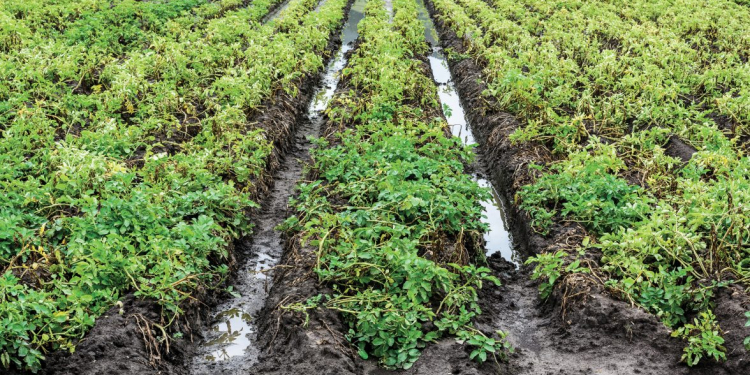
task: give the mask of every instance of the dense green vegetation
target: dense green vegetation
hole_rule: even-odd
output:
[[[420,56],[427,52],[423,26],[417,17],[416,1],[394,0],[392,23],[382,1],[372,0],[366,5],[366,17],[359,25],[360,45],[342,74],[349,89],[335,96],[328,110],[332,126],[339,131],[319,141],[312,153],[314,170],[319,176],[318,180],[299,185],[300,195],[293,203],[298,213],[285,222],[285,229],[301,235],[307,245],[317,249],[315,271],[320,279],[332,286],[333,292],[287,308],[303,310],[320,306],[342,312],[350,328],[347,337],[357,348],[362,358],[375,357],[387,368],[410,368],[419,357],[426,344],[450,333],[472,347],[471,359],[504,358],[508,346],[501,331],[496,337],[487,336],[473,326],[472,319],[481,312],[477,302],[477,291],[485,282],[498,283],[488,269],[471,264],[484,256],[473,247],[487,228],[481,221],[482,209],[480,202],[490,194],[462,171],[474,154],[455,137],[446,136],[447,125],[442,117],[435,84],[424,72]]]
[[[293,0],[278,18],[264,25],[259,22],[278,1],[258,0],[251,3],[232,1],[209,3],[201,1],[141,2],[125,1],[107,9],[62,2],[49,11],[77,19],[60,26],[61,32],[43,30],[28,20],[48,14],[32,6],[21,19],[36,36],[35,42],[6,49],[0,60],[0,80],[10,83],[0,88],[0,268],[0,358],[3,366],[37,370],[46,350],[73,350],[76,342],[126,291],[156,301],[164,308],[160,327],[166,330],[198,290],[215,287],[226,273],[226,253],[233,239],[251,230],[246,211],[254,206],[255,182],[264,172],[273,147],[272,130],[259,128],[249,120],[261,110],[260,103],[281,88],[294,94],[299,76],[320,70],[330,34],[342,22],[345,0],[328,1],[315,12],[316,0]]]
[[[593,236],[583,247],[603,251],[602,268],[613,291],[653,312],[687,342],[684,359],[691,366],[707,355],[718,360],[725,357],[720,330],[711,309],[715,289],[733,283],[750,286],[750,161],[747,154],[750,131],[750,29],[750,10],[727,1],[577,1],[561,3],[542,0],[511,1],[433,0],[442,18],[467,42],[471,55],[485,65],[486,95],[495,99],[499,109],[514,114],[525,125],[513,135],[516,142],[538,141],[548,146],[560,160],[538,168],[544,173],[533,183],[522,188],[517,197],[522,208],[528,211],[538,231],[545,232],[554,220],[580,222]],[[675,135],[697,149],[687,163],[664,152]],[[558,271],[546,256],[531,261],[540,263],[537,271],[553,277]]]
[[[302,79],[321,71],[332,33],[342,24],[347,0],[292,0],[276,18],[265,19],[283,0],[0,0],[0,229],[0,366],[37,372],[49,351],[71,350],[101,315],[130,293],[157,303],[164,313],[155,325],[165,341],[177,334],[172,323],[189,307],[224,281],[234,240],[253,231],[248,214],[259,196],[276,144],[288,130],[257,122],[277,94],[297,95]],[[683,360],[692,367],[705,358],[726,359],[723,330],[714,312],[718,288],[750,288],[750,5],[747,0],[570,0],[431,0],[439,18],[465,41],[466,55],[446,51],[452,59],[471,58],[483,68],[484,96],[492,109],[511,113],[521,123],[511,140],[546,147],[554,160],[532,167],[533,181],[517,189],[516,204],[528,214],[534,229],[545,236],[556,223],[577,222],[588,232],[577,252],[541,253],[529,260],[546,299],[565,275],[589,271],[601,276],[612,293],[653,313],[686,345]],[[482,332],[472,323],[479,314],[478,291],[485,283],[500,283],[482,264],[482,202],[490,197],[465,171],[473,159],[472,149],[449,135],[435,83],[424,68],[429,50],[415,0],[392,0],[392,13],[383,0],[369,0],[356,49],[342,74],[341,86],[327,109],[329,131],[311,152],[310,181],[301,182],[292,205],[296,212],[281,227],[315,252],[313,271],[333,292],[283,306],[301,312],[323,307],[341,312],[349,329],[345,334],[362,358],[373,357],[390,369],[410,369],[428,343],[450,335],[469,346],[472,360],[504,359],[510,349],[503,332]],[[589,268],[576,256],[587,252],[601,261]]]

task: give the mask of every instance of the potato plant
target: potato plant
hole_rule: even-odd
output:
[[[542,176],[518,191],[517,202],[529,214],[536,229],[544,234],[554,221],[579,221],[596,239],[583,247],[602,250],[602,268],[608,275],[611,288],[656,315],[688,343],[684,360],[692,366],[705,357],[725,359],[720,330],[711,309],[714,290],[736,282],[747,288],[750,274],[747,264],[750,257],[750,215],[748,139],[750,104],[748,65],[750,10],[729,1],[578,1],[561,3],[542,0],[511,1],[433,0],[440,17],[466,42],[470,55],[484,66],[485,93],[497,109],[514,114],[523,124],[511,138],[516,142],[539,142],[551,149],[559,161],[536,167]],[[682,139],[697,151],[693,155],[671,156],[666,152],[675,138]],[[701,317],[691,324],[687,318],[697,314]],[[531,262],[546,262],[541,255]],[[558,277],[555,267],[548,276]]]
[[[100,315],[113,306],[126,292],[155,301],[162,307],[162,321],[156,322],[168,332],[187,304],[194,303],[198,291],[219,287],[227,272],[228,252],[234,239],[252,230],[247,213],[253,206],[254,183],[264,172],[274,146],[267,130],[249,122],[262,103],[278,89],[295,94],[299,77],[319,71],[331,33],[342,22],[345,0],[327,1],[314,12],[315,1],[293,0],[288,9],[266,25],[260,22],[277,1],[258,0],[251,2],[232,1],[122,2],[108,10],[138,15],[135,19],[121,16],[115,24],[97,14],[86,22],[68,24],[60,34],[36,44],[7,51],[0,61],[0,74],[8,84],[0,88],[0,255],[0,362],[4,368],[39,369],[47,351],[72,350]],[[69,38],[79,25],[92,26],[82,41]],[[107,38],[113,35],[132,35],[124,40]],[[155,22],[153,28],[141,16]]]
[[[457,138],[446,136],[446,122],[439,116],[440,107],[434,82],[424,74],[418,56],[427,53],[423,24],[417,18],[416,3],[408,0],[394,0],[392,23],[383,1],[369,1],[365,9],[366,17],[359,25],[360,45],[342,74],[350,89],[335,96],[327,110],[332,128],[340,130],[330,137],[316,140],[311,168],[320,176],[317,180],[299,185],[300,196],[292,202],[298,213],[286,221],[282,229],[301,235],[304,244],[317,250],[314,269],[319,279],[332,287],[334,292],[285,306],[290,310],[303,311],[313,308],[327,308],[341,312],[349,325],[348,338],[364,359],[372,357],[388,368],[411,368],[426,345],[448,334],[471,347],[471,358],[481,362],[490,358],[503,359],[510,348],[503,332],[485,333],[474,327],[473,318],[480,314],[477,292],[485,283],[500,283],[487,268],[475,265],[484,258],[471,247],[487,228],[481,221],[482,209],[480,202],[488,197],[488,191],[480,187],[463,169],[473,158],[473,152]]]

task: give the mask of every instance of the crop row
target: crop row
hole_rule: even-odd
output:
[[[0,32],[0,51],[7,51],[24,47],[32,47],[51,39],[64,41],[69,44],[82,43],[90,46],[95,45],[100,47],[109,46],[113,48],[126,49],[138,42],[145,43],[150,33],[166,33],[170,28],[174,27],[173,23],[186,24],[200,23],[212,18],[218,17],[227,11],[246,5],[248,0],[225,0],[212,2],[207,0],[188,0],[141,2],[130,0],[122,0],[116,2],[97,0],[83,2],[66,0],[52,3],[48,1],[32,0],[23,2],[7,1],[0,3],[0,17],[3,21]]]
[[[599,1],[558,4],[544,0],[515,2],[495,0],[492,7],[480,0],[433,0],[442,17],[469,46],[471,55],[483,64],[488,88],[484,94],[501,110],[514,114],[525,124],[513,137],[518,142],[540,142],[549,146],[562,160],[538,168],[542,172],[537,180],[521,189],[516,199],[529,214],[538,230],[544,232],[557,220],[580,222],[592,236],[582,244],[585,249],[602,252],[601,265],[609,280],[607,284],[619,294],[651,311],[687,342],[684,359],[691,366],[705,356],[725,358],[720,330],[711,309],[716,288],[750,280],[750,247],[750,168],[746,154],[749,109],[748,10],[725,1],[679,3]],[[562,253],[538,255],[538,272],[554,280],[563,267]],[[698,152],[676,155],[666,150],[685,139]],[[543,294],[550,293],[550,284],[544,285]]]
[[[568,144],[591,134],[606,138],[617,139],[633,130],[656,126],[665,127],[696,144],[708,143],[702,129],[715,123],[737,139],[747,136],[748,83],[750,79],[747,62],[750,41],[747,24],[732,15],[728,1],[718,1],[711,4],[696,1],[690,5],[691,11],[677,13],[676,6],[650,2],[579,2],[567,4],[562,11],[544,0],[516,3],[496,2],[497,10],[480,1],[455,2],[463,8],[465,15],[478,20],[461,26],[460,35],[481,27],[473,43],[491,51],[484,53],[487,65],[498,69],[487,72],[490,95],[498,98],[502,106],[528,122],[526,137],[555,139],[555,149],[562,152]],[[750,16],[747,10],[739,8],[744,17]],[[557,126],[542,126],[551,123]]]
[[[233,239],[252,230],[247,215],[257,191],[254,183],[263,175],[278,135],[285,132],[251,123],[264,102],[280,89],[295,95],[301,78],[322,68],[329,38],[342,21],[345,0],[326,1],[314,11],[317,1],[293,0],[279,18],[263,26],[258,22],[273,3],[259,0],[249,7],[226,12],[200,29],[182,31],[170,37],[154,36],[150,50],[130,50],[126,58],[106,64],[85,92],[63,85],[54,72],[76,67],[78,55],[86,50],[75,48],[67,55],[29,66],[2,60],[10,89],[0,95],[3,111],[0,164],[10,167],[0,170],[0,302],[0,357],[2,365],[37,370],[46,350],[74,350],[75,343],[95,323],[95,319],[128,292],[157,301],[163,308],[163,322],[154,322],[165,331],[200,290],[217,286],[227,271],[227,258]],[[190,135],[181,137],[174,134],[189,127]],[[33,47],[22,52],[31,57]]]
[[[278,2],[267,2],[244,0],[221,0],[217,1],[197,0],[148,1],[122,0],[115,2],[101,0],[79,1],[64,0],[52,3],[41,0],[32,0],[23,2],[7,1],[0,3],[0,17],[3,21],[0,25],[0,52],[5,53],[25,47],[38,48],[39,44],[50,42],[63,42],[63,46],[81,44],[91,47],[105,49],[115,49],[121,52],[137,47],[146,48],[153,36],[173,34],[183,29],[191,30],[202,29],[208,21],[218,18],[238,9],[256,14],[253,20],[257,21],[266,14],[266,7]]]
[[[472,319],[481,312],[477,303],[477,290],[486,282],[498,283],[486,269],[472,264],[484,258],[479,244],[487,226],[481,222],[482,208],[480,202],[489,195],[463,170],[473,157],[472,150],[450,134],[442,114],[436,88],[424,59],[427,50],[424,27],[418,19],[416,1],[394,0],[392,18],[382,0],[371,0],[366,6],[364,19],[359,25],[358,47],[344,70],[340,86],[327,110],[329,121],[328,136],[316,141],[317,147],[311,151],[313,181],[300,184],[298,197],[292,202],[297,212],[282,225],[315,251],[314,270],[320,280],[331,286],[333,292],[285,307],[299,311],[321,307],[341,312],[350,329],[347,337],[363,358],[375,357],[388,368],[410,368],[419,357],[425,345],[447,335],[454,335],[474,347],[471,357],[483,362],[489,356],[503,357],[507,348],[502,331],[497,338],[488,336],[474,328]]]
[[[32,102],[42,103],[65,102],[64,106],[48,108],[51,116],[70,120],[62,123],[62,127],[82,127],[93,121],[87,112],[96,112],[105,105],[89,99],[92,93],[98,94],[111,88],[117,82],[111,82],[119,70],[130,76],[149,73],[143,71],[145,66],[158,67],[167,63],[187,63],[186,59],[203,57],[196,61],[202,62],[206,60],[205,56],[215,55],[222,48],[231,49],[229,42],[240,43],[241,31],[234,34],[228,33],[222,24],[232,22],[238,25],[242,23],[254,28],[269,8],[279,2],[275,0],[256,0],[252,5],[238,11],[226,13],[220,20],[204,18],[185,17],[186,22],[167,23],[170,31],[165,36],[155,32],[148,33],[148,50],[131,45],[125,50],[119,47],[111,47],[98,42],[95,47],[51,39],[35,44],[33,48],[26,48],[8,54],[1,59],[0,72],[3,80],[10,83],[2,87],[0,94],[0,117],[4,123],[11,121],[23,106],[30,106]],[[177,61],[155,61],[165,48],[174,49],[177,56],[169,56]],[[207,31],[224,34],[224,40],[213,40],[213,34],[206,35]],[[188,54],[189,47],[207,49],[202,53]],[[151,82],[163,81],[171,77],[149,77]],[[120,41],[112,41],[112,46],[120,46]],[[106,68],[110,75],[101,77]],[[114,117],[109,112],[102,117]],[[123,104],[121,98],[114,103]],[[133,81],[129,76],[122,79]],[[76,115],[72,111],[84,113]],[[195,69],[191,65],[185,68]],[[90,118],[79,118],[86,115]]]

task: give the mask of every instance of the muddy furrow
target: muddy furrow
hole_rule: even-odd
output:
[[[498,256],[489,258],[492,268],[503,283],[502,287],[483,290],[479,296],[484,312],[478,319],[479,326],[485,331],[504,330],[516,348],[508,363],[503,363],[497,368],[482,367],[446,361],[454,373],[560,374],[707,374],[740,373],[726,366],[708,361],[697,368],[689,368],[679,362],[683,343],[670,337],[669,332],[653,315],[610,296],[599,279],[577,275],[562,280],[548,301],[539,300],[538,283],[530,280],[530,267],[522,267],[519,271]],[[449,62],[449,68],[488,169],[487,173],[497,189],[510,203],[518,189],[533,178],[528,169],[529,163],[543,163],[552,160],[549,151],[541,145],[532,143],[512,144],[508,138],[519,125],[513,116],[495,109],[481,93],[485,89],[480,67],[471,58]],[[508,205],[508,215],[511,229],[523,258],[539,253],[563,249],[572,252],[586,235],[583,228],[573,223],[557,224],[546,238],[534,232],[525,214],[514,205]],[[467,53],[463,41],[437,18],[430,2],[425,0],[440,37],[442,47],[460,54]],[[444,348],[434,347],[425,351],[425,357],[444,358]],[[595,255],[589,260],[595,264],[598,260]]]
[[[311,297],[317,294],[331,292],[324,286],[319,284],[309,265],[315,254],[299,247],[299,238],[284,238],[283,255],[273,275],[273,282],[264,305],[258,317],[258,344],[260,354],[258,362],[244,374],[352,374],[357,372],[355,363],[348,353],[348,344],[341,333],[345,328],[335,312],[319,309],[311,310],[308,316],[304,318],[299,314],[284,312],[280,307],[301,296]],[[367,0],[355,0],[351,5],[346,21],[341,49],[336,57],[330,64],[322,88],[309,108],[308,119],[313,135],[320,136],[325,133],[327,118],[323,112],[336,91],[347,85],[339,82],[341,72],[347,64],[358,36],[357,29],[359,23],[364,17],[364,6]],[[305,153],[298,155],[299,162],[309,162],[310,143],[305,143]],[[303,176],[301,170],[298,180],[315,178],[309,175]],[[290,212],[283,211],[279,220],[285,219]]]
[[[210,326],[196,353],[191,366],[191,374],[224,373],[240,373],[247,370],[257,362],[258,354],[255,319],[265,301],[272,273],[269,269],[276,265],[283,251],[283,242],[278,231],[273,229],[286,218],[288,201],[292,195],[295,185],[302,175],[303,166],[300,159],[306,159],[307,152],[311,145],[306,137],[318,135],[320,124],[317,118],[309,119],[305,117],[299,119],[294,143],[286,156],[282,159],[280,167],[274,178],[273,186],[258,215],[248,257],[238,271],[236,280],[232,284],[233,290],[238,296],[220,304],[214,313]]]
[[[273,267],[277,265],[283,253],[284,244],[280,233],[274,229],[288,217],[287,205],[296,185],[303,176],[304,163],[308,158],[308,152],[312,145],[308,138],[319,136],[323,118],[320,112],[330,98],[337,81],[337,77],[345,62],[344,54],[350,48],[349,44],[356,38],[356,21],[361,18],[357,10],[349,5],[348,19],[344,25],[342,37],[335,37],[332,43],[339,47],[338,52],[328,64],[326,72],[320,77],[314,89],[306,94],[303,101],[307,106],[306,111],[296,118],[297,128],[293,143],[278,172],[274,177],[274,186],[264,202],[256,220],[256,230],[253,236],[248,258],[243,262],[233,287],[237,296],[221,304],[215,309],[210,326],[191,364],[191,374],[217,373],[226,374],[252,373],[251,369],[257,364],[261,353],[256,319],[266,301],[273,278]]]
[[[206,290],[199,290],[194,293],[195,298],[183,308],[184,312],[180,319],[172,324],[169,331],[182,333],[181,337],[165,341],[160,327],[153,322],[165,324],[161,308],[157,302],[150,300],[140,300],[131,293],[121,298],[122,306],[115,306],[97,320],[96,325],[77,346],[74,353],[55,352],[49,354],[40,374],[69,375],[109,374],[113,375],[148,374],[191,374],[189,367],[197,350],[196,343],[201,339],[203,323],[210,315],[209,308],[232,296],[228,293],[210,293]],[[253,181],[252,197],[254,201],[272,202],[273,198],[265,199],[273,192],[285,189],[283,181],[277,189],[274,181],[292,173],[289,169],[285,169],[294,156],[284,157],[291,152],[296,152],[301,141],[295,134],[299,125],[302,129],[301,133],[308,132],[310,125],[304,122],[308,108],[313,100],[316,86],[321,80],[321,74],[309,74],[290,83],[299,90],[296,96],[288,94],[283,90],[277,90],[274,95],[263,103],[264,111],[247,121],[265,130],[268,138],[274,145],[274,150],[266,161],[266,171]],[[234,242],[229,249],[229,260],[221,260],[230,267],[232,275],[239,275],[236,268],[252,255],[254,243],[252,237],[244,237]],[[328,56],[325,63],[331,60],[341,43],[340,29],[333,32],[327,46]],[[249,214],[255,217],[260,237],[267,236],[269,228],[259,224],[264,211],[254,209]],[[286,3],[276,9],[285,9]],[[273,175],[282,168],[277,177]]]
[[[327,64],[327,69],[316,81],[315,88],[307,91],[301,101],[305,106],[305,110],[298,113],[295,122],[298,128],[288,155],[283,158],[279,172],[275,175],[274,187],[264,202],[256,220],[256,231],[252,238],[249,255],[238,273],[238,279],[233,283],[234,291],[239,295],[221,304],[215,309],[211,323],[191,365],[191,374],[256,374],[268,367],[268,336],[266,310],[278,304],[278,290],[286,290],[288,285],[277,280],[285,280],[280,274],[286,274],[288,268],[282,257],[285,247],[284,240],[275,227],[283,222],[289,214],[287,207],[296,185],[303,178],[304,164],[309,158],[308,152],[312,145],[308,138],[319,136],[325,119],[322,113],[335,89],[341,69],[345,66],[347,53],[356,37],[357,24],[362,18],[362,0],[349,2],[345,11],[347,16],[342,26],[344,32],[331,40],[329,51],[339,50]]]

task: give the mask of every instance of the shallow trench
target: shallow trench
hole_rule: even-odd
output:
[[[237,277],[231,287],[234,298],[219,304],[211,314],[212,320],[203,334],[204,338],[198,346],[190,367],[192,374],[225,373],[247,373],[256,364],[261,353],[258,343],[258,329],[255,321],[266,300],[272,279],[272,268],[278,264],[284,250],[282,234],[274,229],[288,217],[288,200],[293,196],[294,188],[303,175],[303,165],[313,144],[307,138],[319,136],[324,119],[322,112],[333,95],[339,79],[339,74],[347,62],[346,57],[357,37],[357,24],[363,17],[364,0],[356,0],[350,8],[341,35],[341,45],[336,54],[330,61],[316,86],[306,114],[298,122],[294,142],[274,178],[273,188],[268,194],[255,220],[256,225],[249,254],[237,272]]]
[[[465,145],[473,145],[477,143],[468,122],[465,112],[448,67],[448,61],[440,46],[436,30],[422,0],[416,0],[420,5],[419,17],[425,28],[425,37],[432,50],[428,58],[434,80],[438,87],[438,95],[443,108],[443,113],[451,129],[452,134],[460,139]],[[486,178],[484,172],[488,168],[482,154],[477,151],[472,176],[480,186],[490,189],[492,197],[482,202],[485,217],[483,221],[490,228],[484,236],[485,242],[486,256],[489,257],[497,253],[504,259],[517,265],[520,260],[519,255],[515,250],[512,234],[509,230],[509,222],[506,215],[506,208],[508,204],[504,194],[500,194],[493,184]]]

